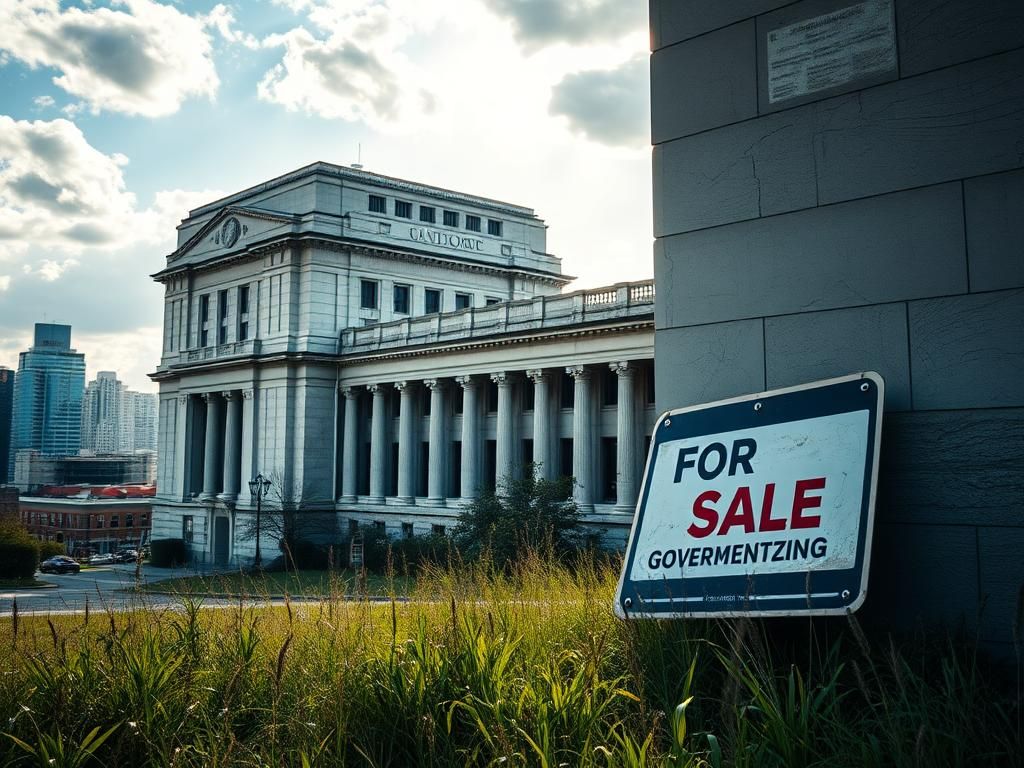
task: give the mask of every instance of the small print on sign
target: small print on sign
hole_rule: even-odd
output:
[[[768,32],[767,39],[767,71],[769,104],[806,95],[895,69],[896,65],[895,32],[891,0],[868,0],[833,12],[808,19]]]
[[[854,564],[858,538],[868,424],[868,410],[670,442],[658,446],[657,465],[673,469],[657,473],[652,479],[645,515],[645,527],[636,543],[633,580],[655,580],[665,577],[704,577],[850,568]]]

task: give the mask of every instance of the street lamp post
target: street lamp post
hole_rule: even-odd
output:
[[[261,504],[262,500],[266,495],[271,485],[271,481],[265,477],[260,473],[248,483],[252,500],[256,502],[256,535],[255,558],[254,563],[257,569],[261,568],[261,551],[260,547],[261,521]]]

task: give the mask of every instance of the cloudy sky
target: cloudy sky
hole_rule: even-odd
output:
[[[646,0],[250,0],[221,3],[199,0],[0,0],[0,365],[15,367],[37,321],[70,323],[75,347],[85,352],[90,379],[101,369],[115,369],[130,387],[154,390],[146,375],[158,361],[162,292],[147,276],[160,268],[174,243],[175,226],[189,208],[317,160],[340,163],[361,162],[369,170],[532,206],[549,226],[548,245],[580,288],[651,276],[651,220]]]

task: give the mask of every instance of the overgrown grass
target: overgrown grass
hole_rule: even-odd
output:
[[[300,571],[261,572],[243,571],[206,575],[188,576],[157,581],[142,586],[139,591],[186,596],[198,596],[211,594],[260,597],[288,595],[295,598],[341,598],[361,595],[380,596],[403,596],[409,593],[415,581],[414,577],[401,575],[383,576],[368,573],[363,581],[355,571],[298,570]]]
[[[328,597],[314,603],[255,608],[240,600],[233,608],[207,610],[186,596],[178,609],[10,619],[0,624],[0,719],[0,765],[70,766],[491,766],[895,766],[1020,765],[1021,756],[1020,708],[1013,691],[984,680],[974,655],[947,643],[934,650],[872,647],[853,623],[827,643],[804,630],[800,644],[777,638],[779,625],[766,622],[620,622],[610,612],[616,567],[585,562],[570,569],[531,555],[514,572],[496,572],[485,564],[438,567],[420,574],[410,602],[370,603]]]

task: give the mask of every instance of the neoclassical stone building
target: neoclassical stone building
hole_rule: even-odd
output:
[[[441,531],[454,524],[459,508],[479,492],[536,464],[544,476],[573,475],[586,520],[612,540],[625,539],[636,499],[649,427],[654,422],[652,281],[567,293],[559,259],[546,252],[546,225],[529,208],[319,162],[197,209],[179,225],[178,246],[155,277],[166,289],[162,360],[153,376],[160,388],[158,496],[153,511],[153,537],[184,537],[198,560],[245,564],[253,558],[256,541],[241,534],[254,512],[246,483],[259,473],[272,478],[271,504],[286,503],[333,521],[340,532],[361,521],[382,524],[395,536]]]

